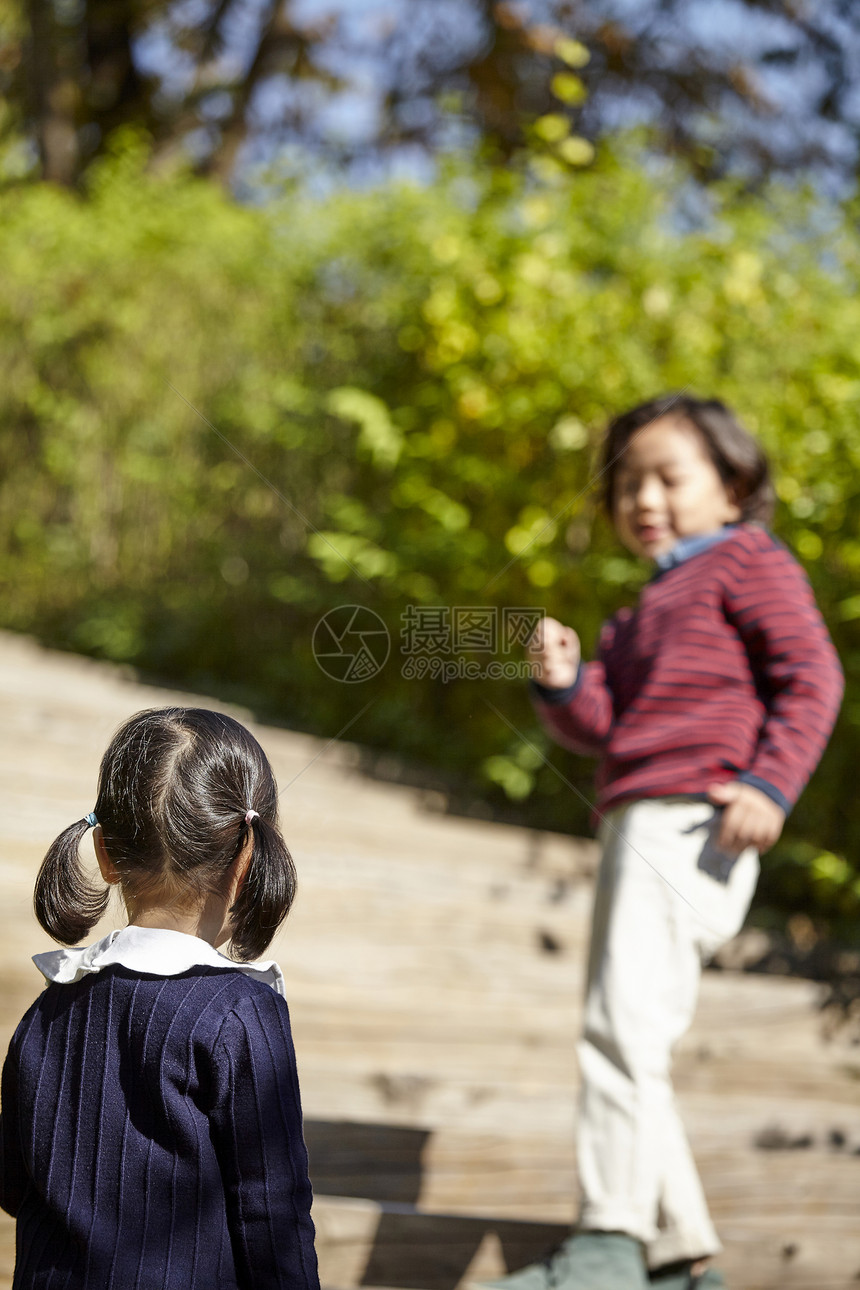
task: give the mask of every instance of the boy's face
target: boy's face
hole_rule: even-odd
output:
[[[670,413],[659,418],[632,436],[617,467],[613,490],[613,519],[620,541],[634,554],[651,559],[669,551],[679,539],[718,532],[725,524],[740,520],[740,510],[727,490],[697,430],[681,416]]]

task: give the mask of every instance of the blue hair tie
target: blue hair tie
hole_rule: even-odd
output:
[[[97,816],[94,811],[90,811],[85,818],[88,826],[93,827],[97,826],[98,822]]]

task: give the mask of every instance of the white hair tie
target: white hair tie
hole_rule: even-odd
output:
[[[259,813],[252,809],[249,809],[246,813],[244,818],[244,822],[248,827],[251,824],[252,820],[259,817]]]

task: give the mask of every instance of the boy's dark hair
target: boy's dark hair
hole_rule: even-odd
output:
[[[714,399],[702,400],[686,394],[667,394],[640,404],[611,420],[605,435],[601,462],[604,485],[604,502],[611,515],[613,510],[615,477],[626,446],[638,431],[664,415],[674,415],[690,424],[699,434],[724,484],[740,509],[742,520],[768,523],[773,516],[774,496],[767,459],[759,444],[721,401]]]
[[[193,707],[142,711],[118,729],[102,759],[95,810],[109,858],[119,874],[125,893],[164,892],[167,897],[216,891],[250,835],[254,848],[247,872],[231,912],[233,919],[232,954],[244,962],[264,952],[291,907],[297,885],[294,864],[278,827],[278,791],[271,767],[259,743],[239,722],[223,714]],[[75,944],[89,932],[106,909],[110,890],[93,888],[80,865],[79,844],[89,825],[85,818],[64,831],[49,848],[37,878],[33,902],[38,921],[53,938],[65,944]],[[248,825],[244,820],[249,809],[259,813]]]

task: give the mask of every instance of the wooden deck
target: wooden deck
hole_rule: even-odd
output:
[[[469,1276],[499,1274],[540,1252],[572,1219],[577,1205],[572,1145],[576,1081],[574,1057],[595,849],[588,843],[445,816],[433,795],[369,781],[358,773],[354,749],[279,730],[258,729],[283,787],[283,824],[300,872],[300,898],[274,948],[287,976],[307,1122],[323,1283],[332,1290],[371,1287],[453,1290]],[[725,1248],[722,1264],[732,1290],[849,1290],[860,1276],[860,1050],[847,1035],[824,1039],[814,983],[716,971],[705,975],[699,1016],[678,1057],[676,1087]],[[92,807],[98,760],[115,726],[133,711],[165,702],[207,702],[153,689],[110,667],[43,651],[20,637],[0,636],[0,881],[0,941],[4,986],[0,999],[1,1048],[41,983],[28,958],[49,944],[29,912],[33,878],[44,848],[57,832]],[[0,1215],[0,1290],[9,1290],[14,1257],[14,1224]]]

